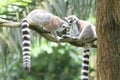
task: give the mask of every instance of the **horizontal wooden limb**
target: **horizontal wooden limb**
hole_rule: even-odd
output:
[[[0,18],[0,27],[7,27],[12,28],[16,28],[20,27],[20,23],[18,22],[14,22],[6,20]]]
[[[34,23],[29,23],[30,25],[30,29],[31,29],[35,31],[46,39],[53,42],[57,42],[56,41],[52,36],[50,33],[51,32],[48,32],[42,29],[41,27]],[[60,43],[70,43],[70,44],[75,46],[82,47],[84,46],[84,44],[96,41],[98,39],[94,39],[90,40],[84,42],[79,40],[75,40],[70,38],[64,38],[66,39],[62,39],[61,38]],[[2,19],[0,19],[0,27],[4,27],[15,28],[19,28],[21,23],[19,22],[15,22]],[[96,48],[97,47],[96,44],[92,47]]]

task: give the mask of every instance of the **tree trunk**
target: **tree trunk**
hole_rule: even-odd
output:
[[[97,52],[97,80],[120,80],[120,0],[97,0],[97,33],[98,37],[97,39],[98,43]]]

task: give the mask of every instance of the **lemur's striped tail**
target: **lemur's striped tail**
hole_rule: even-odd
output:
[[[82,56],[82,63],[81,76],[81,80],[88,80],[89,78],[89,74],[88,76],[89,72],[89,61],[90,49],[88,48],[84,48],[84,50]]]
[[[22,33],[22,44],[23,58],[23,68],[27,71],[29,72],[30,70],[31,65],[30,54],[30,33],[28,21],[24,19],[21,24],[21,27],[22,31],[21,29]]]

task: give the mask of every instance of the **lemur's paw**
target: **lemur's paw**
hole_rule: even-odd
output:
[[[71,37],[67,35],[62,35],[62,39],[63,37],[65,39]]]

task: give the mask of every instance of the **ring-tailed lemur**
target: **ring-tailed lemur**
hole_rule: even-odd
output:
[[[68,27],[69,27],[68,23],[63,20],[57,16],[54,15],[44,10],[41,10],[37,9],[35,10],[34,10],[28,14],[28,16],[22,20],[21,24],[22,34],[23,41],[22,42],[23,48],[22,46],[23,54],[23,66],[26,71],[30,71],[30,61],[31,63],[30,56],[30,34],[29,27],[29,23],[34,23],[38,25],[38,26],[43,28],[45,30],[51,32],[51,34],[52,34],[58,43],[59,39],[57,33],[57,32],[61,32]]]
[[[95,39],[97,37],[95,29],[95,26],[89,22],[82,20],[78,19],[75,15],[71,15],[67,17],[65,17],[65,19],[68,23],[71,28],[70,31],[66,36],[74,39],[78,39],[83,41],[91,39]],[[89,79],[88,75],[89,71],[89,62],[90,48],[92,44],[93,43],[86,43],[83,51],[82,58],[82,63],[81,76],[81,80],[88,80]]]

